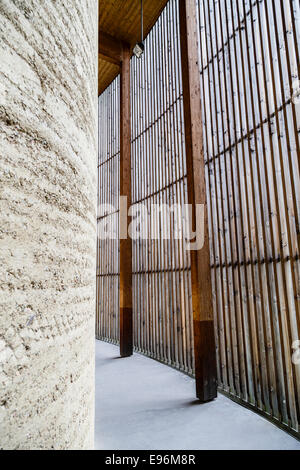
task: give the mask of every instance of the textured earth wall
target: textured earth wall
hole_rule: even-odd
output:
[[[62,449],[93,448],[94,398],[94,327],[95,293],[97,105],[97,0],[0,0],[0,208],[1,212],[0,243],[0,449]]]

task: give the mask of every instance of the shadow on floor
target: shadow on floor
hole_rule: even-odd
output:
[[[235,403],[222,395],[210,402],[204,404],[195,399],[195,385],[193,379],[165,365],[137,353],[128,358],[120,358],[118,346],[96,340],[96,398],[95,449],[128,449],[133,450],[146,449],[150,450],[169,449],[183,450],[204,449],[296,449],[300,450],[300,442],[255,413]]]

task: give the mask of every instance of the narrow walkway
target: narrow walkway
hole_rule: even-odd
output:
[[[194,380],[173,369],[135,353],[133,357],[120,359],[118,347],[96,340],[96,410],[95,449],[128,450],[147,449],[151,450],[168,449],[277,449],[300,449],[300,442],[279,429],[263,418],[219,394],[218,399],[206,404],[200,404],[194,398]]]

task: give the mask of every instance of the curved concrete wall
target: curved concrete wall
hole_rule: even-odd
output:
[[[1,0],[0,5],[0,202],[1,211],[0,250],[1,281],[0,290],[0,449],[62,449],[91,448],[93,444],[94,399],[94,327],[95,293],[97,107],[97,32],[98,0]]]

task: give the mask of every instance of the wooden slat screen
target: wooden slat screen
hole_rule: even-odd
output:
[[[132,95],[132,155],[133,175],[132,202],[144,204],[149,212],[152,204],[181,204],[187,202],[186,171],[184,147],[182,90],[180,68],[180,53],[177,2],[170,1],[145,41],[145,53],[142,59],[132,58],[131,65]],[[183,249],[182,240],[175,240],[173,236],[173,222],[171,217],[167,228],[167,219],[163,219],[159,228],[161,236],[164,230],[170,229],[171,240],[135,240],[133,247],[133,274],[134,343],[137,350],[157,359],[191,373],[193,368],[192,344],[190,263],[189,253]],[[149,230],[153,229],[149,221]]]
[[[293,101],[293,81],[299,78],[299,32],[296,28],[296,20],[299,16],[299,2],[280,0],[198,0],[199,24],[199,68],[202,86],[202,106],[210,223],[210,242],[218,363],[218,379],[220,388],[298,432],[299,429],[300,366],[292,363],[292,343],[299,338],[299,195],[299,108]]]
[[[120,139],[120,113],[119,109],[120,99],[120,80],[118,76],[99,98],[99,134],[98,167],[98,233],[101,225],[106,223],[113,228],[118,237],[119,217],[119,187]],[[119,340],[119,239],[101,239],[98,235],[97,246],[97,266],[96,289],[96,338],[106,340],[116,344]],[[107,206],[100,211],[102,204]]]
[[[196,0],[198,15],[199,69],[201,88],[211,258],[219,389],[234,399],[260,412],[299,437],[300,365],[292,362],[293,343],[300,338],[299,300],[300,296],[299,237],[300,176],[299,171],[299,67],[300,9],[298,0]],[[170,0],[145,42],[145,53],[141,60],[131,60],[132,138],[132,198],[134,205],[169,204],[187,202],[185,151],[179,39],[178,0]],[[193,353],[190,272],[190,259],[181,241],[173,238],[174,225],[171,218],[171,240],[135,240],[133,244],[133,286],[134,342],[136,350],[193,375]],[[119,146],[119,84],[116,80],[99,98],[100,119],[99,200],[114,200],[117,208]],[[97,338],[118,342],[118,241],[105,241],[98,245],[97,280]],[[159,228],[165,230],[166,219]]]

